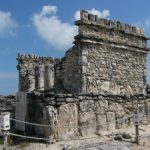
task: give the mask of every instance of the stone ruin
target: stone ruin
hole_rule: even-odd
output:
[[[74,23],[78,26],[78,35],[74,37],[74,46],[68,50],[63,58],[40,57],[33,55],[28,55],[18,54],[18,63],[17,68],[19,71],[19,92],[27,92],[26,115],[25,121],[43,124],[49,124],[50,127],[25,126],[29,134],[34,133],[38,135],[50,138],[51,140],[60,139],[68,139],[79,136],[86,136],[95,134],[100,135],[104,131],[117,129],[125,127],[131,124],[132,121],[129,119],[122,122],[116,122],[115,120],[126,116],[132,114],[137,105],[142,108],[139,110],[145,114],[150,113],[150,97],[146,90],[147,83],[146,80],[146,58],[148,53],[147,42],[148,38],[144,34],[144,30],[133,26],[116,21],[100,18],[83,10],[80,14],[80,19]],[[146,121],[150,121],[150,119],[146,117]]]
[[[121,23],[119,21],[115,21],[99,18],[95,15],[89,14],[85,11],[81,11],[81,19],[74,23],[79,27],[79,34],[75,37],[74,46],[67,51],[65,57],[60,59],[56,59],[49,57],[40,57],[29,55],[18,55],[19,85],[19,91],[48,90],[46,89],[54,88],[55,92],[60,93],[92,93],[120,95],[120,94],[124,95],[129,94],[129,95],[137,93],[145,93],[146,81],[146,57],[148,53],[147,42],[148,38],[145,37],[143,29],[136,28],[136,27]]]

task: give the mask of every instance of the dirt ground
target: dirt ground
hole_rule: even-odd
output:
[[[150,150],[150,125],[141,125],[139,128],[139,136],[140,134],[139,141],[140,141],[138,146],[134,143],[135,139],[135,127],[133,126],[126,129],[123,129],[111,132],[107,132],[102,135],[98,137],[94,136],[84,138],[80,138],[80,140],[76,139],[73,140],[56,142],[56,143],[50,145],[43,143],[35,143],[23,142],[18,145],[14,146],[9,146],[8,150],[74,150],[76,147],[76,150],[81,150],[79,149],[86,150]],[[115,136],[120,134],[123,133],[123,132],[131,135],[132,138],[130,139],[124,140],[124,139],[119,141],[115,140],[114,139]],[[3,145],[0,145],[0,150],[4,149],[3,148]],[[94,144],[98,143],[99,143],[99,145],[94,147]],[[70,146],[70,149],[66,149],[69,148]],[[85,144],[85,149],[84,147]],[[88,145],[88,149],[87,147]]]

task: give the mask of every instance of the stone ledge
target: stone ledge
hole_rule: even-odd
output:
[[[112,102],[123,103],[136,101],[134,102],[138,101],[136,100],[143,102],[146,100],[150,99],[150,95],[145,95],[138,93],[140,94],[130,95],[107,95],[91,93],[81,93],[77,95],[67,94],[47,94],[41,93],[37,94],[33,92],[32,92],[28,94],[29,98],[32,99],[33,102],[40,102],[54,106],[55,105],[59,105],[71,103],[75,103],[77,104],[83,101],[87,101],[87,102],[92,100],[95,101],[107,100],[108,101],[111,103]]]
[[[116,41],[111,40],[107,40],[99,37],[100,38],[96,37],[90,37],[90,41],[89,38],[84,35],[85,36],[81,35],[78,35],[75,37],[76,41],[75,39],[74,44],[81,43],[86,43],[98,45],[104,45],[106,43],[110,43],[108,44],[112,47],[119,48],[127,50],[129,49],[132,51],[135,51],[143,53],[148,53],[148,48],[144,47],[140,47],[136,45],[137,46],[133,45],[127,44]],[[130,48],[135,48],[140,50],[138,50],[132,49]]]

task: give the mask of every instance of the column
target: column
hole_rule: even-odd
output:
[[[36,90],[44,90],[44,66],[43,65],[39,65],[35,67],[35,77],[36,81],[35,82]]]
[[[45,75],[44,82],[44,89],[47,90],[53,88],[54,84],[54,64],[47,64],[45,67],[45,72],[44,77]]]

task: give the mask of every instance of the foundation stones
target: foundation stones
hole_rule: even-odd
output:
[[[99,114],[101,115],[97,114],[96,116],[97,126],[96,133],[97,135],[101,135],[103,132],[107,131],[107,121],[106,114]]]
[[[115,113],[113,112],[107,112],[106,116],[107,120],[107,128],[110,132],[110,130],[114,130],[116,127],[115,117]]]
[[[58,112],[58,139],[70,139],[76,136],[77,136],[78,130],[78,117],[77,108],[76,104],[74,104],[68,103],[70,104],[66,104],[59,107]]]
[[[42,134],[46,137],[49,137],[50,141],[61,140],[72,139],[81,136],[87,136],[100,135],[108,131],[111,131],[115,129],[120,129],[128,126],[134,123],[133,117],[125,119],[122,118],[132,115],[134,109],[132,106],[133,102],[132,100],[136,98],[137,102],[139,102],[140,112],[143,113],[148,113],[149,105],[149,98],[138,96],[138,95],[130,97],[125,96],[109,95],[84,94],[80,95],[62,94],[53,94],[47,93],[40,95],[36,95],[29,93],[31,94],[30,99],[33,103],[31,108],[34,108],[34,114],[38,114],[33,116],[30,115],[31,118],[36,117],[30,120],[37,120],[37,122],[42,122],[42,124],[49,124],[49,127],[39,128],[35,130],[39,132],[38,133]],[[144,120],[149,121],[149,118],[144,118]],[[51,101],[55,101],[55,103],[51,103]],[[39,110],[43,110],[43,115],[41,111]],[[34,102],[35,104],[36,106],[34,106]],[[38,103],[38,108],[37,105]]]
[[[44,129],[44,133],[45,137],[50,139],[50,143],[51,142],[55,139],[57,138],[57,109],[56,109],[52,106],[46,106],[43,110],[43,123],[48,125],[49,123],[49,127],[45,127]]]
[[[85,100],[79,103],[79,109],[81,112],[92,111],[94,108],[94,101],[92,100]]]
[[[80,125],[79,130],[79,132],[81,136],[85,136],[94,135],[96,134],[96,117],[94,112],[93,111],[90,111],[86,112],[80,112],[79,115],[79,127]]]

